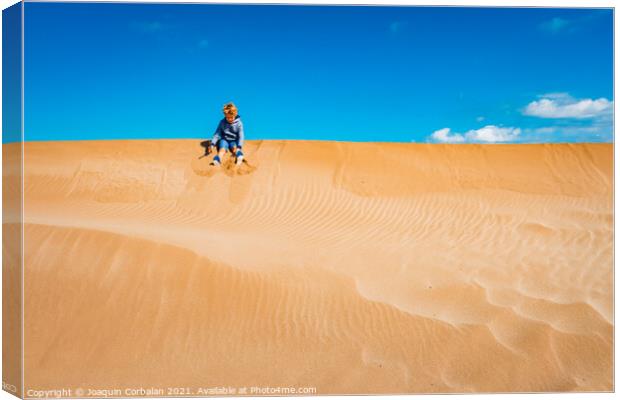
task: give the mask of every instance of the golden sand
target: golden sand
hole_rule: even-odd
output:
[[[27,143],[25,147],[25,388],[90,387],[316,387],[318,394],[553,391],[613,391],[613,263],[612,144],[536,144],[500,145],[378,144],[294,141],[248,141],[245,151],[251,165],[213,169],[206,158],[198,160],[202,149],[192,140]]]

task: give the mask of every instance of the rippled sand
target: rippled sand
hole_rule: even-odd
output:
[[[25,376],[26,388],[161,386],[313,386],[320,393],[378,393],[548,391],[613,391],[613,279],[612,144],[456,145],[422,144],[381,144],[287,141],[250,141],[245,149],[250,163],[235,171],[228,166],[212,169],[195,140],[27,143],[25,147]]]

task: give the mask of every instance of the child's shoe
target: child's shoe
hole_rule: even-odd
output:
[[[219,156],[220,155],[216,155],[213,159],[213,162],[212,160],[211,165],[215,166],[219,166],[221,163]]]
[[[240,151],[242,150],[238,150],[236,154],[236,165],[240,165],[243,161],[244,157],[242,152]]]

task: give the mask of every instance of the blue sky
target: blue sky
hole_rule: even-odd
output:
[[[68,140],[81,139],[210,137],[221,118],[221,105],[231,100],[238,105],[248,139],[297,139],[422,142],[612,142],[613,78],[613,11],[605,9],[300,6],[265,5],[34,3],[25,3],[25,140]]]
[[[19,3],[4,10],[2,16],[2,38],[13,38],[9,40],[4,39],[2,49],[2,95],[3,99],[2,106],[2,133],[3,142],[16,142],[21,140],[21,100],[21,73],[22,69],[21,60],[21,33],[22,29],[21,20],[21,4]]]

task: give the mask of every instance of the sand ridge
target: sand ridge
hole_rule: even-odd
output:
[[[184,140],[27,143],[25,147],[26,315],[26,363],[29,372],[25,386],[51,387],[54,382],[106,384],[263,385],[316,386],[319,393],[391,393],[521,391],[612,391],[613,288],[612,283],[613,218],[612,193],[613,148],[612,144],[460,145],[286,141],[249,141],[245,151],[253,169],[209,168],[196,141]]]

